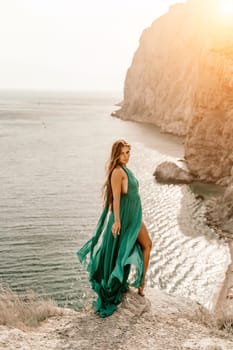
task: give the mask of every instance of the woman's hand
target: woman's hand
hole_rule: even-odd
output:
[[[117,235],[121,235],[120,234],[121,225],[119,221],[115,221],[112,226],[112,233],[115,238]]]

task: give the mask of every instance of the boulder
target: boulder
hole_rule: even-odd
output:
[[[194,181],[194,177],[187,171],[183,169],[174,163],[169,161],[165,161],[165,162],[160,163],[156,168],[153,174],[158,182],[164,183],[183,184],[188,184]]]

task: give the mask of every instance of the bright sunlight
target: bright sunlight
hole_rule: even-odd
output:
[[[233,25],[233,0],[209,0],[208,3],[209,10],[212,9],[212,11],[211,11],[217,21],[218,25],[220,24],[221,27],[220,28],[228,27]]]
[[[227,16],[232,16],[233,14],[233,0],[222,0],[220,4],[220,8],[223,14]]]

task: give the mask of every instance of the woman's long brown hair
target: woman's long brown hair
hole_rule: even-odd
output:
[[[113,196],[111,184],[111,176],[114,169],[120,164],[119,161],[120,156],[122,147],[127,147],[131,148],[130,144],[128,144],[125,140],[121,139],[116,141],[115,141],[112,146],[110,158],[109,159],[106,166],[106,175],[105,182],[103,186],[103,191],[104,205],[108,204],[110,209],[112,209],[113,201]]]

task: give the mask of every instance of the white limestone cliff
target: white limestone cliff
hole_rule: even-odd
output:
[[[231,18],[221,13],[221,0],[189,0],[189,1],[171,6],[168,13],[155,20],[150,27],[144,30],[140,39],[140,43],[126,76],[124,90],[124,100],[121,109],[113,114],[123,119],[140,121],[154,124],[160,127],[162,131],[186,136],[185,149],[185,156],[189,170],[203,181],[216,182],[223,179],[227,183],[233,163],[232,147],[233,141],[233,13]]]

